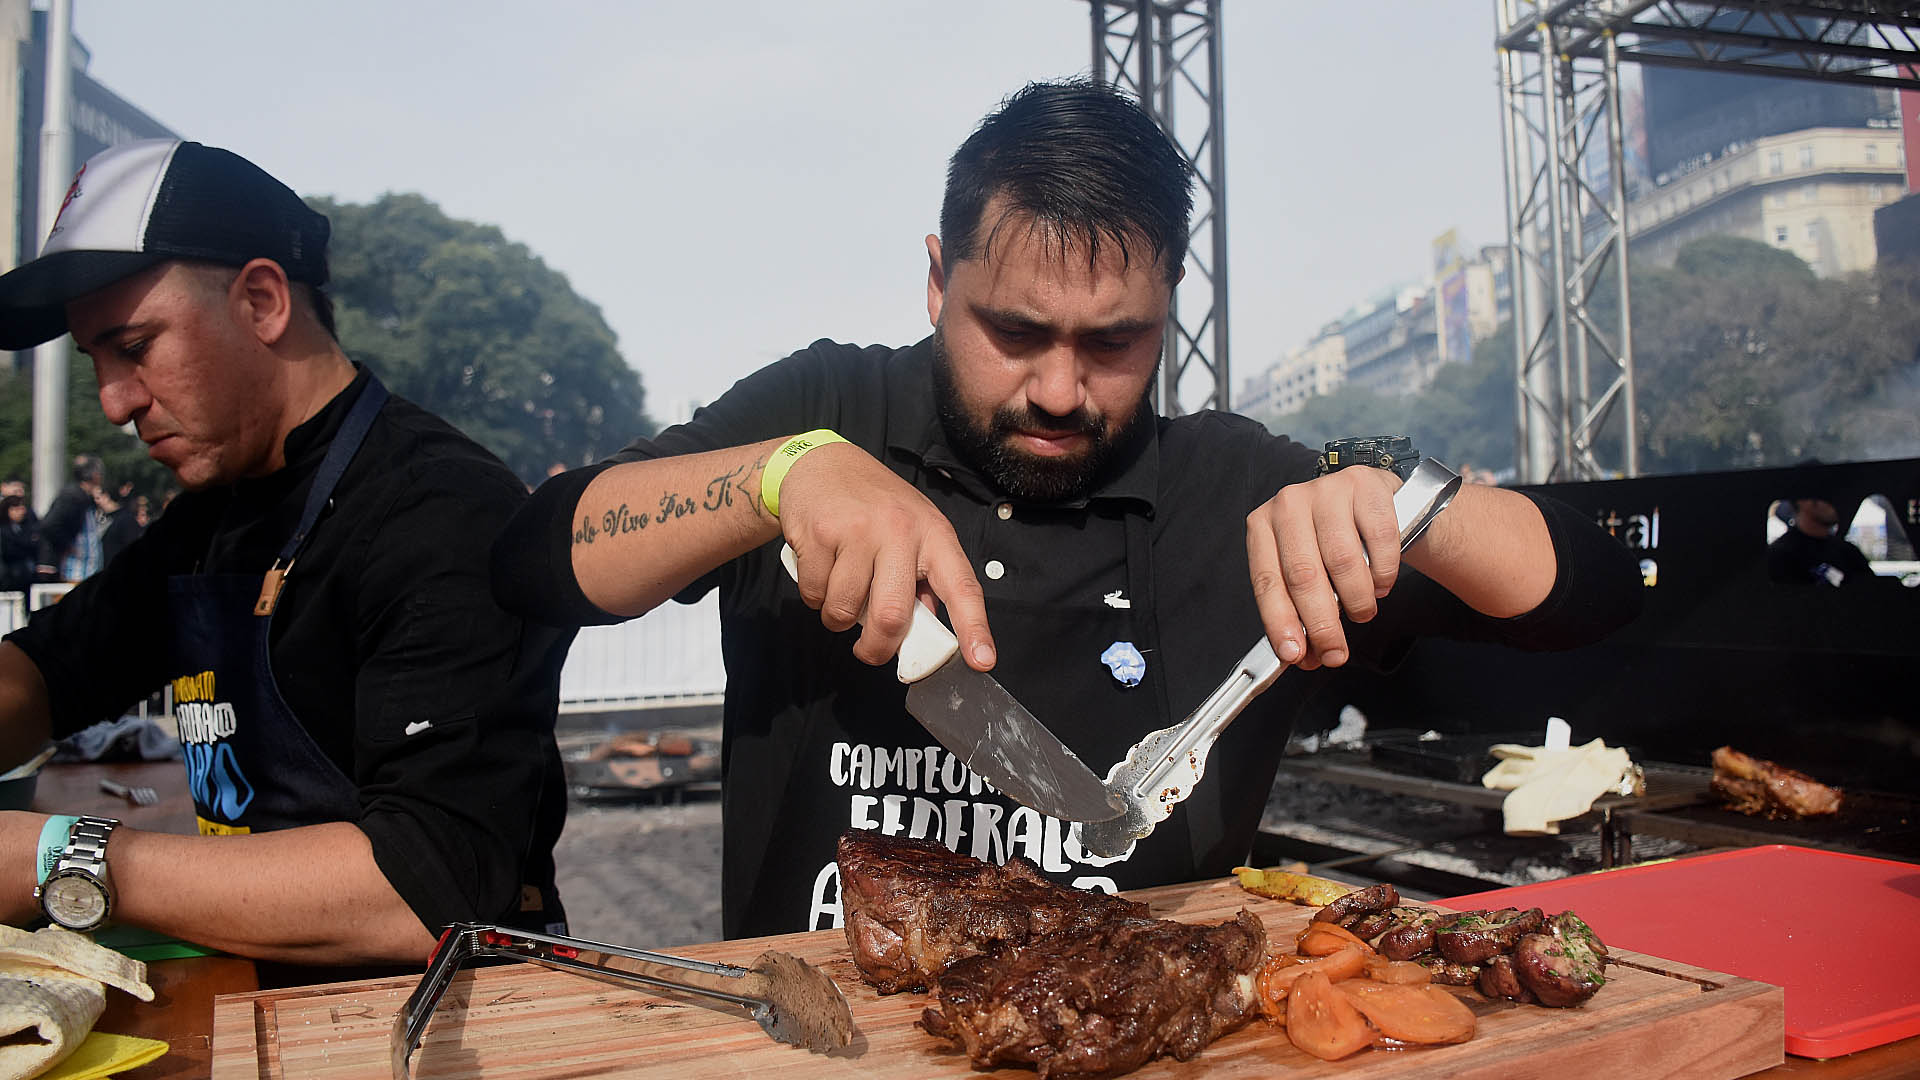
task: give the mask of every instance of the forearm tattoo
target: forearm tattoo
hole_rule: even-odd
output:
[[[655,506],[637,511],[627,502],[596,515],[583,513],[572,533],[573,545],[590,545],[602,537],[614,537],[637,532],[691,516],[722,511],[737,506],[745,506],[757,516],[765,515],[759,483],[767,462],[764,456],[712,477],[699,494],[672,491],[664,492]]]

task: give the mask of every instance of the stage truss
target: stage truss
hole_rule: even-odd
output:
[[[1639,470],[1627,249],[1623,140],[1619,103],[1619,65],[1626,62],[1920,89],[1920,2],[1860,0],[1727,0],[1718,3],[1677,0],[1495,0],[1508,234],[1514,313],[1517,466],[1522,482],[1546,482],[1636,475]],[[1602,322],[1592,309],[1593,298],[1610,278],[1618,288],[1618,312]],[[1617,458],[1602,462],[1599,451],[1603,429],[1618,414]]]
[[[1174,142],[1195,172],[1195,199],[1185,277],[1175,294],[1164,346],[1158,397],[1160,411],[1168,416],[1206,408],[1231,409],[1229,350],[1226,193],[1220,0],[1090,0],[1093,75],[1135,95]]]

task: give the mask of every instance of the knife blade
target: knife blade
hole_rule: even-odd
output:
[[[907,686],[906,707],[925,729],[973,771],[1010,798],[1047,815],[1070,821],[1102,821],[1121,816],[1125,803],[1065,745],[990,675],[971,669],[960,655],[956,636],[925,606],[916,602],[910,627],[897,655],[897,676]],[[797,566],[791,545],[782,545],[781,563],[797,582]]]

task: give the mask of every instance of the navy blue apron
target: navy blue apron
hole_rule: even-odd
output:
[[[371,374],[323,458],[297,526],[264,576],[237,574],[182,574],[169,578],[170,658],[177,721],[200,832],[207,835],[243,834],[339,821],[357,821],[360,815],[357,785],[323,752],[284,701],[270,666],[269,630],[281,587],[389,393]]]

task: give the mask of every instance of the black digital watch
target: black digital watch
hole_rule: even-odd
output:
[[[1323,475],[1351,466],[1367,466],[1392,471],[1404,481],[1410,479],[1422,458],[1409,435],[1384,435],[1379,436],[1345,438],[1327,442],[1319,459],[1318,472]]]

